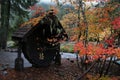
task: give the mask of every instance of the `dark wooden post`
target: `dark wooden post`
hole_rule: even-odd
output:
[[[57,65],[61,65],[61,61],[60,48],[60,42],[57,47],[58,47],[56,50],[55,63]]]
[[[21,56],[22,51],[21,48],[22,44],[21,41],[19,41],[18,46],[18,54],[16,59],[15,60],[15,70],[19,71],[23,71],[24,67],[24,61],[22,57]]]

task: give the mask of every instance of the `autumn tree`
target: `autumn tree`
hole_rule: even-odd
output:
[[[75,13],[69,13],[65,15],[64,15],[62,19],[61,18],[61,22],[67,33],[72,41],[77,40],[77,36],[76,35],[78,34],[79,30],[78,29],[80,28],[77,28],[77,22],[78,18],[77,20],[77,14]]]
[[[116,40],[116,44],[119,48],[120,46],[120,25],[119,27],[120,23],[119,25],[120,21],[120,1],[118,0],[114,0],[116,1],[112,1],[107,5],[111,8],[112,8],[114,9],[110,12],[109,13],[110,17],[111,15],[111,22],[112,26],[111,28],[113,31],[113,35],[115,36],[114,39]]]

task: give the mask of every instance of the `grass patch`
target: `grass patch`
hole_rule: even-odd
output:
[[[63,52],[68,52],[73,53],[74,51],[74,43],[68,42],[64,43],[62,43],[60,47],[60,51]]]

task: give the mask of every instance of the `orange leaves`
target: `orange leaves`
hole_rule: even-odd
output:
[[[111,55],[116,54],[115,49],[112,47],[107,47],[109,48],[105,49],[105,54]]]
[[[106,22],[110,19],[108,18],[103,18],[99,19],[99,22]]]
[[[25,27],[23,26],[30,24],[33,26],[37,25],[38,23],[44,16],[38,16],[40,17],[30,19],[30,20],[22,24],[21,27]]]
[[[96,46],[95,54],[97,55],[101,55],[105,54],[104,51],[105,51],[103,47],[104,46]]]
[[[33,26],[37,25],[40,20],[45,16],[45,12],[43,8],[42,7],[35,4],[35,5],[29,7],[29,11],[30,10],[33,12],[32,15],[33,16],[36,18],[33,18],[26,22],[21,25],[22,28],[24,26],[30,24]]]
[[[86,48],[82,42],[79,42],[75,44],[74,49],[75,52],[79,51],[79,55],[82,56],[86,54],[91,57],[91,60],[95,60],[99,58],[105,59],[110,56],[112,55],[116,55],[116,56],[120,57],[120,48],[109,47],[107,48],[108,49],[104,48],[103,44],[95,45],[91,43],[88,44]]]
[[[115,51],[118,58],[120,58],[120,48],[116,48]]]
[[[74,49],[75,52],[79,51],[80,49],[84,48],[84,46],[82,42],[79,42],[75,44]]]

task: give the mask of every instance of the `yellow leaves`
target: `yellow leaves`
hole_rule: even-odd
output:
[[[111,26],[111,19],[110,12],[114,11],[117,6],[118,8],[118,5],[119,4],[115,3],[113,4],[117,4],[117,5],[109,4],[109,3],[107,4],[103,7],[96,8],[90,9],[85,11],[86,18],[88,23],[88,37],[92,37],[99,38],[100,40],[104,39],[102,38],[106,36],[104,35],[109,35],[110,33],[110,29],[107,28],[111,28],[112,24]],[[65,15],[64,16],[61,21],[63,25],[64,28],[65,26],[67,30],[66,31],[71,35],[69,36],[74,35],[73,28],[69,27],[74,24],[74,23],[78,25],[75,25],[75,27],[79,27],[78,32],[82,32],[81,33],[81,36],[84,36],[85,28],[86,30],[86,24],[85,26],[83,18],[80,12],[80,22],[78,22],[78,14],[77,14],[73,12],[69,13]],[[108,31],[104,31],[104,29],[108,29]],[[78,6],[74,7],[77,8],[78,8]],[[78,35],[80,33],[76,34]],[[69,28],[71,29],[68,29]]]
[[[69,14],[64,15],[61,21],[62,24],[65,29],[71,28],[69,27],[72,26],[74,24],[75,24],[74,27],[77,27],[77,24],[76,26],[78,19],[77,14],[73,13],[69,13]]]
[[[76,13],[72,12],[73,13],[69,13],[65,15],[64,15],[61,21],[62,24],[68,35],[70,36],[71,40],[72,41],[76,41],[77,37],[75,37],[79,34],[80,29],[78,27],[78,15]],[[76,36],[74,36],[75,34]]]
[[[89,9],[86,13],[88,24],[89,26],[88,27],[89,37],[98,37],[102,39],[104,35],[104,38],[106,33],[107,34],[110,34],[108,32],[110,32],[110,29],[107,28],[110,28],[111,26],[111,19],[110,21],[111,17],[109,14],[109,11],[114,9],[110,9],[113,7],[100,7],[102,8],[97,8],[90,10]],[[103,30],[106,29],[108,29],[108,31],[106,32]],[[102,32],[105,32],[105,34],[104,33]]]
[[[98,34],[102,32],[102,31],[98,26],[91,24],[93,25],[89,25],[88,32],[89,30],[89,34],[92,34],[89,36],[93,37],[97,37]]]

